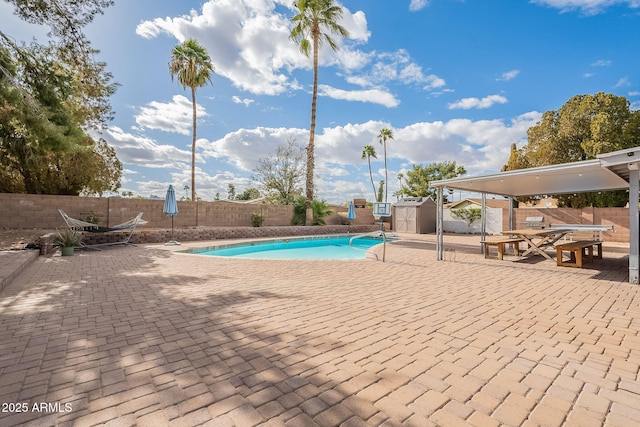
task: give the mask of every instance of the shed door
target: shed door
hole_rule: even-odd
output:
[[[416,207],[396,207],[396,213],[397,217],[396,226],[397,232],[416,233],[417,228],[416,219]]]

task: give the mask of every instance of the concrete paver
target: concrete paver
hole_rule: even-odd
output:
[[[434,236],[411,236],[386,247],[386,263],[372,261],[256,260],[209,257],[183,254],[162,246],[136,246],[82,252],[72,257],[41,257],[27,267],[0,294],[0,426],[41,425],[338,426],[450,425],[495,426],[640,424],[640,287],[627,283],[627,255],[605,250],[605,259],[580,269],[561,268],[539,256],[519,261],[485,259],[479,252],[478,236],[445,236],[447,261],[436,262]]]

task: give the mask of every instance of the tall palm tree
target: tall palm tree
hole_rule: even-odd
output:
[[[372,175],[371,163],[370,158],[372,157],[377,159],[377,154],[374,147],[371,145],[366,145],[363,150],[362,153],[362,159],[367,159],[372,187],[374,192],[374,200],[377,200],[376,194],[376,190],[374,182]]]
[[[342,7],[334,4],[334,0],[296,0],[295,5],[299,12],[291,19],[294,25],[290,34],[290,39],[296,43],[304,55],[309,57],[311,50],[313,54],[313,87],[311,113],[310,135],[307,150],[306,193],[306,203],[308,208],[314,197],[314,140],[316,121],[316,112],[318,81],[318,54],[319,48],[325,41],[335,52],[339,48],[329,34],[335,34],[345,37],[349,36],[348,31],[338,23],[342,16]]]
[[[189,39],[180,45],[174,47],[171,53],[171,59],[169,63],[169,69],[172,79],[176,77],[179,84],[185,89],[188,87],[191,89],[193,114],[192,157],[191,201],[196,201],[195,174],[196,123],[196,88],[205,86],[207,82],[211,83],[211,77],[214,71],[213,65],[206,49],[193,39]]]
[[[378,136],[380,144],[382,144],[384,149],[384,158],[385,180],[385,188],[384,201],[387,202],[388,184],[387,156],[386,143],[388,139],[394,139],[393,134],[391,129],[387,128],[382,128]]]

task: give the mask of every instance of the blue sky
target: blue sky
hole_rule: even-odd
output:
[[[511,143],[525,144],[527,131],[547,110],[556,110],[574,95],[603,92],[626,96],[635,108],[640,108],[640,0],[341,0],[344,11],[342,24],[350,33],[350,39],[338,40],[341,49],[336,53],[325,47],[320,53],[320,82],[316,134],[316,184],[318,197],[335,203],[362,197],[373,199],[367,164],[360,156],[364,145],[373,144],[379,155],[372,163],[375,182],[384,178],[382,147],[376,138],[381,127],[391,127],[396,138],[388,143],[389,195],[398,189],[397,174],[411,169],[413,165],[454,160],[472,175],[498,171],[507,160]],[[208,1],[118,0],[91,24],[87,33],[120,86],[111,101],[117,116],[102,136],[114,147],[125,169],[121,190],[144,196],[162,196],[170,183],[180,191],[191,182],[191,95],[171,79],[167,66],[172,48],[188,38],[195,38],[210,52],[216,72],[212,84],[197,90],[199,112],[196,185],[197,195],[211,201],[218,192],[225,199],[229,182],[240,192],[256,184],[252,179],[257,162],[291,138],[304,147],[308,141],[312,76],[311,63],[288,38],[293,0],[212,0]],[[2,28],[19,40],[44,37],[44,30],[7,19]],[[12,7],[2,1],[0,11],[5,17]]]

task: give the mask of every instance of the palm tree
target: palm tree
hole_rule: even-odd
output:
[[[388,182],[387,158],[386,141],[389,139],[394,139],[391,129],[383,128],[378,135],[379,141],[384,147],[384,158],[385,180],[385,188],[384,201],[387,202]]]
[[[192,157],[191,201],[196,201],[195,176],[195,159],[196,137],[196,88],[205,86],[207,82],[211,83],[211,76],[214,72],[213,65],[206,49],[193,39],[189,39],[182,44],[174,47],[171,53],[171,59],[169,63],[169,69],[172,79],[176,77],[178,82],[184,89],[191,88],[193,114]]]
[[[399,201],[399,197],[403,194],[402,191],[402,181],[404,177],[404,175],[403,173],[399,173],[398,172],[397,177],[399,181],[399,185],[400,185],[399,189],[396,194]]]
[[[371,145],[366,145],[363,150],[362,153],[362,159],[366,159],[368,160],[368,164],[371,182],[374,193],[374,200],[377,200],[375,186],[372,175],[371,163],[370,158],[372,157],[377,159],[377,154],[374,147]]]
[[[297,0],[295,4],[299,13],[291,19],[294,25],[290,34],[290,39],[296,43],[304,55],[308,57],[311,49],[313,53],[313,87],[311,113],[310,135],[307,150],[306,193],[306,203],[308,208],[314,197],[314,138],[316,122],[316,112],[318,81],[318,51],[321,44],[325,42],[336,52],[338,47],[334,40],[330,37],[329,33],[337,34],[343,37],[349,37],[348,31],[336,22],[342,17],[342,7],[334,4],[334,0]]]

